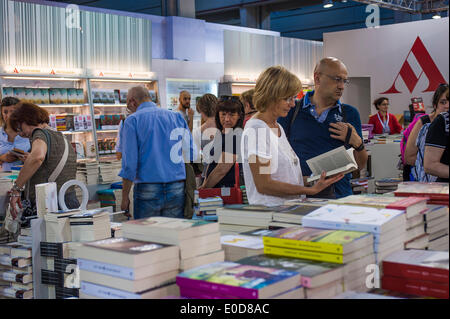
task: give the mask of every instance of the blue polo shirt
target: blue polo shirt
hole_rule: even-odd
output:
[[[344,112],[346,122],[352,124],[361,138],[362,138],[361,122],[358,110],[352,106],[337,101],[336,105],[326,110],[319,116],[317,115],[316,108],[311,102],[314,91],[307,93],[303,99],[295,105],[300,105],[300,109],[291,127],[289,127],[296,107],[292,108],[285,118],[279,118],[278,121],[285,131],[291,145],[299,158],[303,175],[308,177],[312,173],[306,162],[309,159],[344,145],[344,142],[338,140],[331,137],[329,131],[330,123],[334,123],[344,121]],[[350,180],[352,175],[349,173],[341,180],[335,184],[336,197],[341,198],[352,194]]]

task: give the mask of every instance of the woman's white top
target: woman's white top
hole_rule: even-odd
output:
[[[299,159],[289,143],[282,127],[278,124],[281,135],[279,138],[276,130],[271,129],[264,121],[252,118],[247,122],[242,136],[241,147],[244,177],[247,195],[249,204],[259,205],[274,206],[282,205],[288,200],[301,198],[297,196],[276,197],[259,193],[256,188],[249,164],[249,156],[255,155],[262,159],[266,159],[270,160],[270,167],[261,167],[261,173],[271,174],[271,179],[290,184],[304,186],[303,177]]]

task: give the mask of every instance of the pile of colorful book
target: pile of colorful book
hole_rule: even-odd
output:
[[[449,299],[449,252],[432,251],[424,250],[405,250],[396,252],[388,256],[383,260],[382,269],[383,273],[382,280],[382,287],[383,289],[421,296]]]
[[[342,278],[320,287],[316,287],[314,291],[309,291],[309,296],[328,298],[340,293],[342,289],[349,290],[365,290],[365,279],[367,276],[365,269],[367,265],[375,263],[374,246],[374,240],[372,234],[367,232],[335,230],[329,230],[314,228],[307,228],[298,226],[276,230],[269,234],[263,237],[264,247],[264,253],[270,255],[298,258],[323,262],[341,264],[345,264],[342,274]]]
[[[162,298],[168,295],[178,295],[178,289],[175,283],[175,278],[179,271],[179,250],[177,246],[119,238],[109,239],[85,243],[77,249],[78,264],[80,271],[80,298],[85,299],[147,299]]]
[[[221,197],[217,196],[216,197],[204,198],[198,198],[196,205],[194,207],[194,212],[193,219],[199,219],[211,221],[217,221],[217,217],[216,210],[223,207],[223,201]]]
[[[0,244],[0,296],[8,298],[19,299],[33,299],[33,284],[32,257],[31,246],[23,245],[16,242],[5,244]]]
[[[318,209],[303,218],[303,226],[315,228],[369,232],[373,234],[374,240],[373,250],[376,257],[376,263],[380,263],[384,257],[393,252],[404,248],[406,232],[406,217],[404,211],[391,209],[380,209],[369,207],[329,204]]]

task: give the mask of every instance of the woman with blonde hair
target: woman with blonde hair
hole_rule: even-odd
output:
[[[259,77],[256,83],[253,100],[257,112],[246,124],[242,138],[241,146],[244,176],[249,203],[270,206],[282,205],[287,200],[299,198],[300,195],[314,195],[341,179],[343,174],[326,179],[324,171],[318,182],[310,187],[305,188],[299,159],[287,140],[284,130],[277,122],[278,117],[286,117],[290,110],[295,104],[295,98],[302,88],[300,80],[294,75],[282,66],[273,66],[265,70]]]

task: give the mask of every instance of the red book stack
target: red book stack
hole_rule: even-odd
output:
[[[391,254],[382,261],[383,268],[382,287],[383,289],[421,296],[439,298],[449,298],[449,252],[421,250],[403,250]]]
[[[395,196],[404,197],[415,196],[424,197],[428,197],[427,204],[442,205],[449,206],[449,184],[445,183],[429,182],[431,183],[423,182],[403,182],[398,185],[398,189],[394,192]]]

